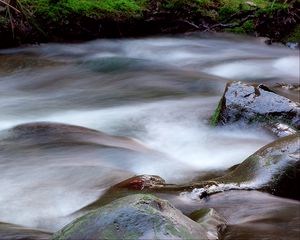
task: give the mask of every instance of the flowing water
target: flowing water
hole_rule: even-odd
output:
[[[261,147],[274,139],[270,134],[253,127],[236,125],[214,128],[209,125],[209,119],[217,105],[228,80],[238,80],[275,85],[279,83],[297,83],[299,78],[299,59],[298,52],[282,46],[267,46],[258,39],[229,36],[185,36],[119,40],[100,40],[77,44],[44,44],[0,51],[0,221],[55,231],[71,220],[70,214],[93,201],[107,188],[135,174],[156,174],[170,182],[181,182],[193,179],[203,172],[213,170],[223,170],[240,162]],[[89,131],[81,133],[80,139],[86,143],[81,145],[75,137],[65,144],[62,133],[57,143],[55,135],[49,144],[42,136],[10,130],[17,125],[37,121],[45,121],[76,125],[101,131],[109,135],[129,137],[144,145],[149,151],[113,147],[118,137],[110,139],[109,146],[100,146],[93,144]]]

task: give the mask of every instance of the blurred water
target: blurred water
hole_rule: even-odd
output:
[[[209,120],[222,94],[227,80],[240,80],[252,82],[265,82],[272,85],[283,82],[297,83],[299,78],[299,63],[298,52],[281,46],[267,46],[256,39],[227,36],[187,36],[118,40],[100,40],[79,44],[46,44],[0,51],[0,131],[0,197],[0,221],[53,230],[57,229],[70,220],[67,216],[95,199],[108,187],[135,174],[153,174],[161,176],[170,182],[182,182],[197,176],[201,171],[225,169],[241,161],[262,146],[271,141],[273,137],[255,128],[236,125],[220,128],[209,127]],[[24,147],[21,139],[17,136],[8,141],[7,136],[9,129],[17,125],[36,121],[47,121],[78,125],[98,130],[117,136],[125,136],[136,139],[154,152],[154,154],[108,147],[100,148],[91,144],[69,146],[59,143],[45,147],[38,144]]]

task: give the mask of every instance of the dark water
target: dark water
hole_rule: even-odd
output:
[[[70,214],[91,202],[110,186],[135,174],[153,174],[161,176],[170,182],[182,182],[192,179],[203,171],[214,170],[223,170],[241,161],[274,138],[267,133],[252,127],[233,126],[215,129],[209,126],[209,120],[218,102],[228,80],[240,80],[250,82],[261,82],[273,85],[280,83],[297,83],[299,76],[299,63],[298,52],[282,46],[267,46],[257,39],[223,36],[212,36],[206,37],[196,36],[182,37],[178,36],[122,40],[100,40],[79,44],[47,44],[0,51],[0,221],[55,231],[71,220]],[[49,144],[40,145],[33,135],[29,143],[18,135],[13,135],[10,129],[16,125],[36,121],[47,121],[78,125],[102,131],[115,136],[125,136],[135,139],[154,152],[126,150],[112,147],[99,147],[92,144],[63,144],[54,140]],[[83,132],[82,141],[89,142],[92,137]]]

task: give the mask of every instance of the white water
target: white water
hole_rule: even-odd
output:
[[[228,79],[243,80],[273,84],[284,82],[297,83],[299,76],[297,51],[279,46],[275,47],[267,46],[254,39],[245,39],[230,37],[192,37],[153,38],[133,40],[100,40],[82,44],[51,44],[0,51],[0,130],[5,130],[22,123],[37,121],[51,121],[88,127],[119,136],[127,136],[135,138],[151,148],[167,156],[153,161],[147,156],[126,156],[118,150],[70,149],[60,148],[50,151],[38,148],[22,149],[11,145],[0,148],[0,222],[9,222],[34,227],[56,230],[70,220],[67,216],[96,199],[104,189],[134,174],[153,174],[161,176],[169,182],[176,182],[194,178],[202,171],[213,170],[223,170],[241,161],[261,147],[271,141],[273,137],[255,128],[237,125],[218,128],[209,127],[209,118],[216,107]]]

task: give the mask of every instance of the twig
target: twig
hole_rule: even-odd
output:
[[[0,2],[9,7],[16,11],[18,13],[22,13],[20,11],[8,3],[3,0],[0,0]]]
[[[244,22],[245,23],[248,20],[256,17],[253,15],[248,15],[248,16],[239,21],[239,23],[235,23],[227,24],[222,23],[216,24],[210,27],[210,31],[212,29],[218,28],[216,27],[228,28],[232,28],[242,26]]]
[[[201,28],[192,22],[185,20],[180,19],[179,21],[186,23],[191,26],[199,30]]]

